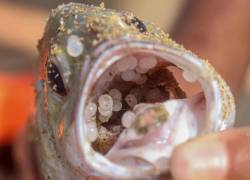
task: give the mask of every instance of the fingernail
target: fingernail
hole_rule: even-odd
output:
[[[210,179],[222,180],[226,179],[226,176],[229,162],[227,151],[225,145],[219,142],[217,138],[213,136],[209,136],[207,137],[203,137],[196,140],[191,141],[177,147],[173,153],[172,158],[170,164],[170,168],[172,175],[175,180],[212,180]]]

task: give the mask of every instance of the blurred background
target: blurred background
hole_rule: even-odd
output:
[[[224,0],[153,0],[109,0],[104,1],[92,0],[77,0],[76,2],[83,2],[89,4],[99,5],[101,2],[105,2],[105,7],[120,10],[127,10],[132,12],[143,19],[153,22],[171,35],[173,39],[180,43],[200,56],[210,61],[228,83],[232,89],[236,97],[237,109],[237,117],[236,126],[243,126],[250,125],[249,111],[250,103],[250,14],[249,10],[250,4],[248,0],[234,0],[230,1]],[[36,48],[38,41],[42,36],[47,17],[51,8],[55,8],[58,4],[71,2],[67,0],[1,0],[0,3],[0,179],[22,179],[15,160],[19,158],[17,150],[12,148],[16,146],[17,140],[21,135],[25,126],[25,122],[32,118],[34,94],[32,87],[34,83],[37,71],[37,63],[38,52]],[[29,179],[27,175],[24,179]]]

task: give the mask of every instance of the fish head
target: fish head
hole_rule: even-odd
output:
[[[43,37],[39,42],[40,60],[40,88],[37,88],[37,104],[36,123],[38,139],[37,151],[40,161],[39,165],[43,176],[55,179],[78,179],[90,176],[96,176],[108,179],[136,179],[155,178],[168,171],[168,161],[175,146],[197,136],[208,133],[223,130],[233,125],[235,114],[235,107],[233,97],[229,88],[222,78],[207,61],[201,59],[172,40],[159,28],[151,23],[143,21],[131,13],[118,11],[76,3],[71,3],[60,6],[51,12]],[[180,81],[180,74],[189,84],[198,83],[201,91],[195,95],[189,95]]]

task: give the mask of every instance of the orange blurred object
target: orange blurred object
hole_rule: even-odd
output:
[[[33,74],[0,74],[0,146],[11,142],[18,134],[34,111],[34,103],[35,95],[33,87],[34,82],[34,78]]]

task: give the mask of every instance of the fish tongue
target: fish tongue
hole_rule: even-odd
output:
[[[113,161],[123,163],[124,164],[126,157],[130,159],[130,161],[126,161],[127,165],[131,165],[127,162],[131,162],[132,164],[131,157],[142,159],[155,165],[158,160],[162,158],[169,158],[174,147],[178,144],[182,143],[191,138],[197,135],[199,130],[204,126],[201,122],[204,122],[205,112],[205,98],[203,93],[200,93],[195,96],[187,99],[179,99],[169,100],[162,104],[165,109],[168,113],[167,121],[166,121],[160,126],[155,128],[148,132],[144,135],[138,134],[134,128],[129,128],[124,130],[121,134],[117,141],[107,154],[106,156]]]

